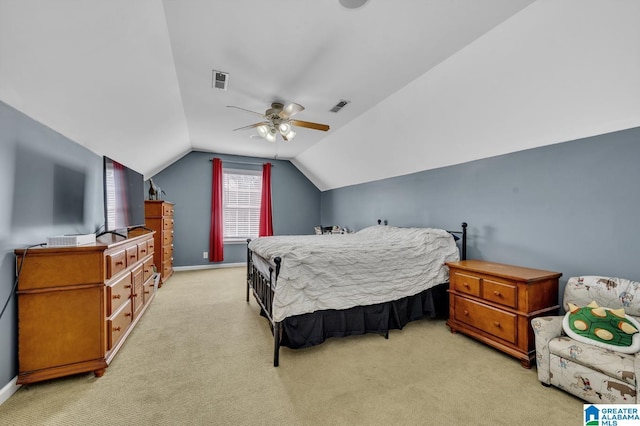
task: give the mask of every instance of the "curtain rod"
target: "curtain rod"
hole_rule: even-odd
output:
[[[246,165],[250,165],[261,166],[267,163],[257,163],[247,162],[228,160],[220,160],[224,163],[241,164]],[[272,167],[276,167],[275,166],[272,162]],[[213,158],[212,158],[208,161],[213,161]]]

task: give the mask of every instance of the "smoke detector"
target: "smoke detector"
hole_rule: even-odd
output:
[[[213,70],[212,83],[212,87],[215,88],[223,90],[227,90],[228,82],[229,78],[229,74],[221,71]]]
[[[339,0],[339,3],[344,7],[348,9],[355,9],[359,8],[363,6],[367,3],[368,0]]]

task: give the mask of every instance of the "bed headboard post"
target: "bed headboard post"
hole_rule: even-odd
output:
[[[468,226],[466,222],[462,222],[461,227],[462,225],[462,260],[466,260],[467,258],[467,226]]]
[[[276,271],[275,278],[277,279],[279,275],[281,264],[281,258],[279,257],[275,257],[274,260],[275,265],[276,263],[276,268],[275,273]]]

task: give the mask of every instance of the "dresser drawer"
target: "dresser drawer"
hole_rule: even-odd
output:
[[[511,343],[516,343],[517,339],[516,333],[517,321],[517,315],[502,311],[458,296],[454,296],[455,314],[455,320],[462,322]]]
[[[174,212],[173,205],[171,204],[163,204],[163,216],[173,216]]]
[[[110,284],[106,287],[107,291],[107,316],[111,316],[113,312],[117,311],[120,306],[121,306],[129,300],[131,295],[131,274],[127,273],[113,283]]]
[[[137,245],[130,247],[126,248],[126,263],[127,267],[134,265],[137,262],[138,258],[138,246]]]
[[[154,273],[153,268],[153,263],[154,261],[152,257],[151,257],[144,262],[143,271],[143,282],[147,282],[147,281],[153,274]]]
[[[517,289],[515,285],[486,279],[483,279],[482,292],[482,298],[486,300],[501,304],[507,306],[515,308],[517,307]]]
[[[149,253],[147,241],[140,243],[137,246],[137,255],[138,259],[142,260]]]
[[[107,330],[108,350],[113,349],[129,327],[132,321],[131,301],[129,299],[120,309],[117,313],[107,320]]]
[[[463,274],[458,272],[453,272],[453,286],[455,290],[459,292],[468,294],[479,297],[480,295],[481,278],[475,276]]]
[[[162,244],[163,246],[172,244],[173,240],[174,232],[173,230],[162,231],[162,239],[163,237]]]
[[[162,221],[162,229],[165,230],[169,230],[173,229],[173,226],[174,222],[173,218],[163,218]]]
[[[123,271],[126,267],[126,254],[124,250],[123,250],[109,254],[106,256],[107,260],[107,278],[111,278],[121,271]]]
[[[173,251],[173,246],[172,244],[163,247],[163,257],[166,259],[172,257]]]
[[[172,265],[173,267],[173,259],[168,259],[170,260],[165,261],[162,266],[162,273],[164,277],[171,275],[171,274],[173,270]]]
[[[144,284],[143,287],[143,303],[146,304],[148,303],[151,297],[152,297],[155,290],[154,281],[150,280]]]
[[[153,254],[155,251],[155,240],[153,239],[149,239],[147,242],[147,253],[149,254]]]

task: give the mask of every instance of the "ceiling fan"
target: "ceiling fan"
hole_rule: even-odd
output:
[[[311,122],[291,119],[291,117],[305,109],[302,105],[295,103],[290,103],[286,106],[279,102],[273,102],[270,108],[263,114],[235,106],[227,106],[230,108],[234,108],[249,112],[258,115],[266,120],[236,129],[233,131],[253,128],[257,128],[258,135],[271,142],[275,142],[278,132],[285,141],[290,141],[296,136],[296,132],[293,130],[293,126],[303,127],[323,131],[328,131],[330,127],[328,125]]]

